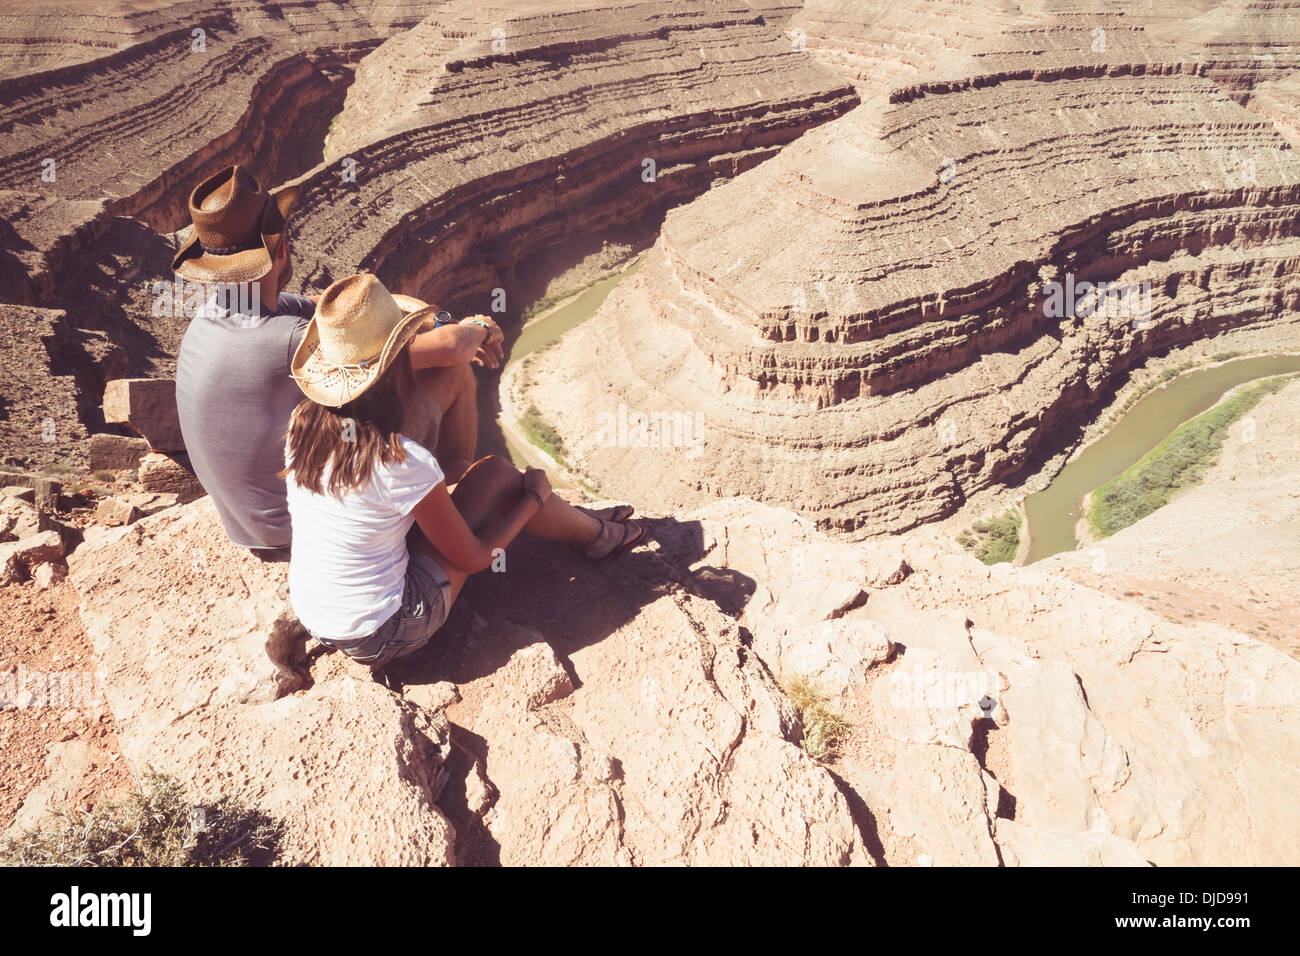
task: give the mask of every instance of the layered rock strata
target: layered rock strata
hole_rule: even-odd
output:
[[[571,463],[607,492],[672,507],[739,493],[795,508],[824,527],[858,537],[898,531],[950,514],[974,494],[1015,482],[1067,447],[1080,422],[1138,361],[1195,340],[1266,327],[1278,347],[1300,345],[1300,159],[1270,121],[1243,107],[1180,48],[1136,41],[1062,56],[1062,67],[1036,71],[1037,55],[1004,52],[965,79],[910,80],[871,97],[851,113],[802,137],[773,160],[673,212],[634,280],[611,295],[598,317],[537,358],[515,404],[534,405],[560,431]],[[977,52],[1011,46],[1004,32],[992,40],[957,37]]]
[[[781,26],[797,8],[775,3],[508,4],[487,8],[461,0],[434,5],[356,0],[271,7],[249,2],[211,0],[172,6],[101,4],[105,27],[92,39],[82,39],[86,5],[24,6],[0,15],[0,130],[6,138],[0,161],[0,302],[63,310],[58,347],[43,364],[76,379],[80,422],[102,428],[97,406],[106,380],[167,375],[188,317],[159,307],[151,284],[168,276],[168,259],[185,236],[159,235],[185,226],[188,191],[204,176],[231,162],[245,163],[270,185],[298,175],[304,192],[290,231],[299,290],[319,291],[336,277],[369,268],[395,288],[453,307],[517,315],[527,302],[515,278],[516,265],[541,251],[659,216],[665,208],[762,161],[808,128],[842,114],[858,101],[854,89],[830,69],[794,52]],[[43,374],[6,369],[22,384]],[[27,445],[32,461],[46,450]]]
[[[828,69],[795,52],[777,25],[793,10],[776,4],[651,2],[613,9],[595,6],[559,11],[547,4],[484,8],[464,3],[447,4],[414,28],[389,40],[362,61],[326,147],[326,162],[303,180],[304,194],[294,231],[295,250],[310,264],[308,283],[318,287],[360,266],[374,271],[389,284],[440,303],[511,314],[523,305],[514,270],[532,253],[564,241],[577,245],[604,228],[653,216],[760,162],[809,128],[841,114],[858,101],[852,88]]]

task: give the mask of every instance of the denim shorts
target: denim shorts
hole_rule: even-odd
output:
[[[360,663],[379,668],[397,658],[411,653],[424,646],[447,618],[451,604],[450,582],[443,568],[430,557],[418,551],[411,551],[405,578],[401,607],[371,635],[351,642],[332,641],[312,635],[322,645],[342,651]]]

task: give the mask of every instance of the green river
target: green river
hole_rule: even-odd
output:
[[[1075,525],[1083,516],[1083,498],[1134,464],[1184,422],[1211,408],[1229,389],[1252,380],[1300,370],[1300,355],[1279,355],[1242,359],[1181,375],[1164,386],[1153,389],[1138,400],[1113,428],[1087,447],[1056,476],[1048,488],[1026,498],[1024,505],[1031,542],[1024,564],[1028,564],[1076,547]]]
[[[510,346],[506,368],[510,367],[531,353],[549,344],[594,315],[616,285],[636,272],[640,263],[639,259],[626,269],[601,279],[561,306],[528,322]],[[499,399],[495,388],[481,388],[479,392],[480,416],[479,454],[504,453],[520,468],[537,463],[507,435],[503,433],[499,419]],[[559,482],[557,487],[567,487],[567,483]]]

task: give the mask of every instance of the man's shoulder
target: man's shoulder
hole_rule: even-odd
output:
[[[289,316],[301,319],[309,319],[314,315],[315,304],[311,299],[297,294],[281,292],[278,297],[276,307],[277,314],[281,316]]]

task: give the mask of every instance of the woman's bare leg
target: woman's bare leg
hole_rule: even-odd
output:
[[[522,473],[504,457],[489,456],[474,462],[451,497],[471,528],[477,532],[484,521],[522,496]],[[541,510],[522,529],[534,537],[584,546],[592,543],[601,530],[601,521],[570,505],[556,494],[548,497]]]
[[[506,459],[499,456],[487,456],[472,464],[450,495],[469,527],[477,533],[496,514],[516,501],[522,494],[522,474]],[[624,530],[621,522],[602,521],[573,507],[557,495],[551,494],[541,509],[523,528],[526,533],[545,540],[565,542],[588,549],[589,557],[601,557],[623,540]],[[414,545],[438,561],[451,579],[453,600],[458,595],[467,575],[452,565],[420,534]]]

